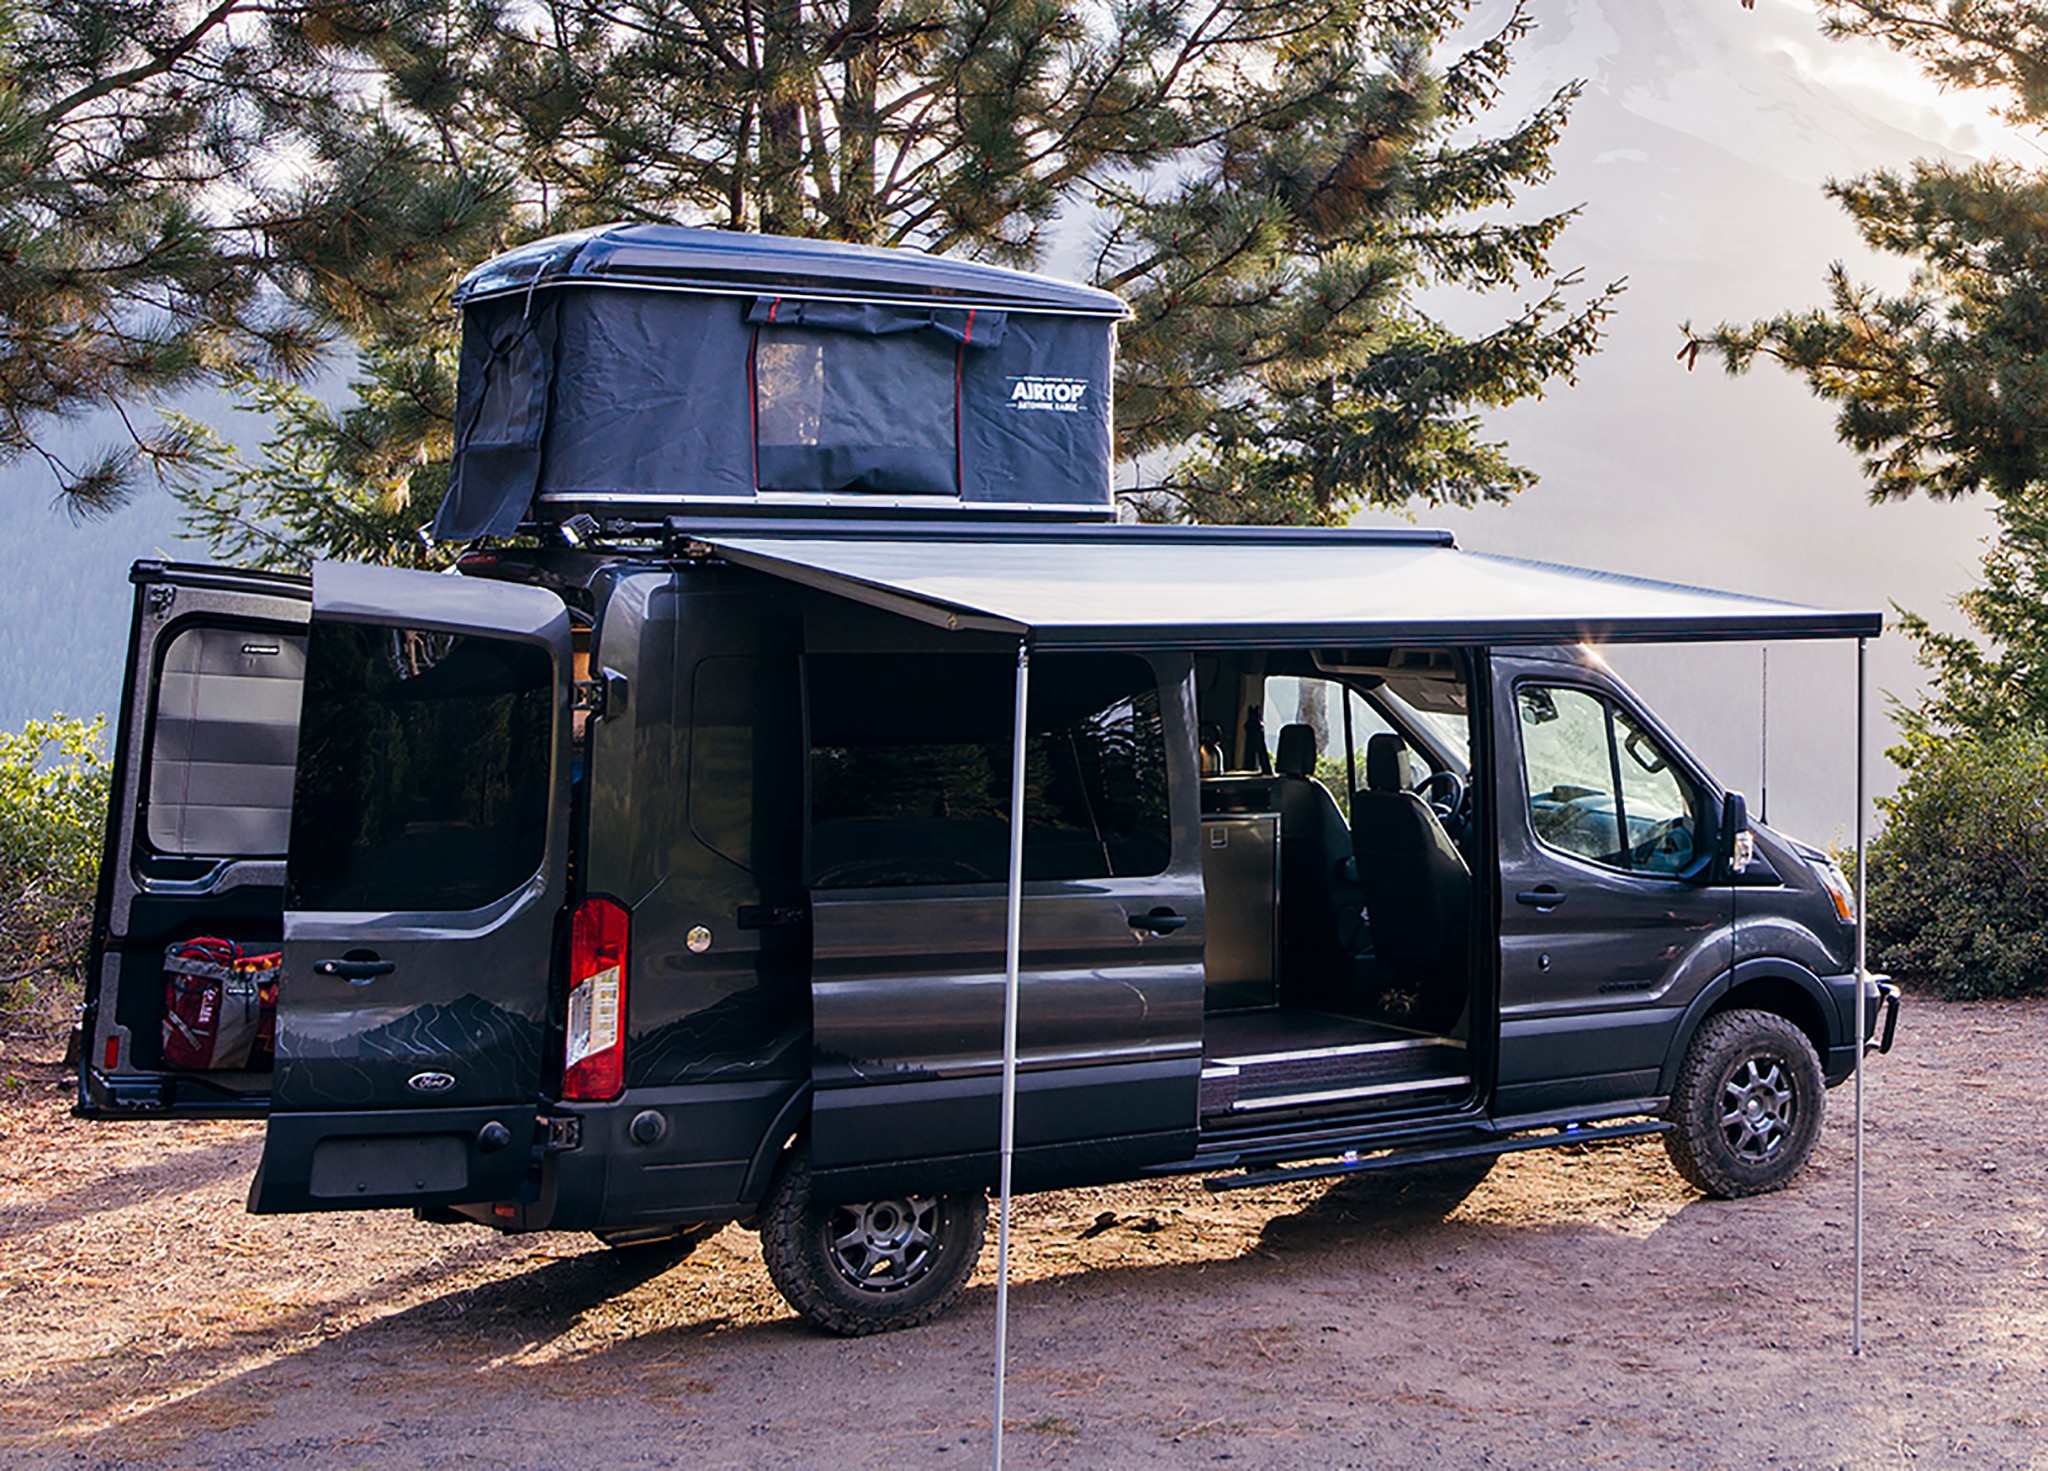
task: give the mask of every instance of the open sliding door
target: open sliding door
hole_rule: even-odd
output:
[[[996,653],[811,653],[806,660],[810,758],[809,870],[812,900],[814,1061],[813,1166],[827,1186],[866,1191],[900,1180],[927,1189],[994,1182],[1000,1107],[1013,659]],[[1139,1163],[1186,1157],[1194,1148],[1201,1060],[1203,896],[1196,845],[1186,658],[1104,654],[1034,659],[1029,724],[1018,1115],[1018,1180],[1029,1187],[1118,1176]]]

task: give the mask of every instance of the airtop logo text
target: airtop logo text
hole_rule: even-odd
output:
[[[1087,380],[1030,376],[1011,378],[1010,407],[1017,410],[1079,412],[1089,386]]]

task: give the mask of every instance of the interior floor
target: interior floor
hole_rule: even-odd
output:
[[[1471,1083],[1465,1043],[1459,1039],[1330,1013],[1277,1009],[1212,1015],[1205,1019],[1201,1111],[1204,1118],[1343,1103],[1421,1103],[1439,1095],[1449,1098]]]

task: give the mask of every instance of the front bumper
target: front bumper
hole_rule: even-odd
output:
[[[1869,997],[1864,1029],[1864,1048],[1866,1056],[1872,1051],[1882,1054],[1889,1053],[1893,1045],[1902,1000],[1900,988],[1886,977],[1873,975],[1869,979],[1875,984]],[[1880,1011],[1883,1017],[1881,1035],[1878,1024]]]

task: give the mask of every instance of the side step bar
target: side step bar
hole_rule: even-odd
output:
[[[1333,1177],[1378,1170],[1519,1152],[1533,1149],[1662,1135],[1676,1126],[1661,1119],[1588,1128],[1568,1126],[1550,1134],[1522,1136],[1467,1145],[1397,1149],[1362,1157],[1347,1157],[1306,1164],[1247,1170],[1242,1173],[1203,1179],[1203,1187],[1213,1193],[1264,1185]]]

